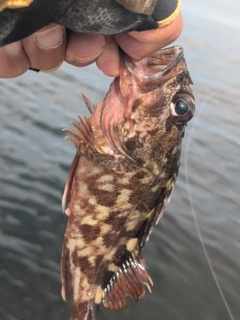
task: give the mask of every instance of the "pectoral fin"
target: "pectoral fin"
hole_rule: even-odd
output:
[[[157,224],[162,216],[164,212],[165,206],[169,201],[172,192],[172,188],[169,188],[167,191],[164,187],[159,195],[155,203],[154,208],[154,209],[148,219],[146,219],[141,228],[138,235],[139,241],[140,251],[143,249],[145,244],[148,240],[153,228],[153,226]]]

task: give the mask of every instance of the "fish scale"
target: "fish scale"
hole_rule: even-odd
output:
[[[104,99],[96,106],[83,95],[84,100],[92,115],[84,118],[79,117],[80,123],[72,122],[76,130],[66,129],[72,135],[67,137],[75,146],[77,151],[67,179],[63,197],[63,210],[69,215],[64,241],[62,256],[62,296],[66,301],[73,288],[73,304],[71,320],[97,320],[97,307],[102,301],[104,306],[112,310],[121,310],[126,308],[126,295],[137,301],[144,295],[146,286],[150,291],[152,281],[146,270],[146,264],[142,256],[142,251],[154,225],[158,222],[170,197],[178,173],[182,139],[186,122],[190,120],[194,113],[194,100],[190,87],[192,82],[188,73],[181,46],[158,50],[151,56],[139,62],[132,61],[126,54],[122,53],[119,79],[115,79]],[[179,110],[179,100],[183,109]]]

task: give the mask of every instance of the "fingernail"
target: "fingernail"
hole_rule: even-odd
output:
[[[94,62],[100,55],[103,51],[104,48],[101,48],[103,49],[96,54],[91,56],[85,57],[79,57],[75,55],[74,56],[74,63],[80,66],[83,66]]]
[[[7,54],[14,55],[18,54],[22,48],[21,42],[19,41],[12,43],[8,45],[4,46],[4,50],[5,50]]]
[[[63,40],[63,27],[59,26],[55,26],[57,27],[53,27],[45,31],[40,32],[36,32],[34,35],[34,38],[38,46],[42,49],[46,50],[58,47],[62,42]]]
[[[59,69],[61,66],[63,62],[60,63],[60,64],[53,68],[48,70],[39,70],[42,72],[47,72],[45,73],[49,72],[53,72]]]

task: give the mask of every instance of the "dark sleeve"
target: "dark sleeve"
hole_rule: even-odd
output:
[[[15,8],[9,7],[8,3],[14,4],[18,4],[19,0],[0,0],[0,46],[2,46],[21,39],[30,35],[39,29],[53,22],[60,24],[69,29],[79,32],[97,34],[114,34],[122,32],[137,31],[141,31],[155,29],[160,25],[166,24],[172,21],[179,12],[180,0],[24,0],[26,4],[29,1],[29,6]]]

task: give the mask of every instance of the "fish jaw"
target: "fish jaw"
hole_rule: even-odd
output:
[[[151,55],[145,58],[140,61],[136,61],[128,56],[122,51],[122,58],[121,63],[125,65],[120,69],[122,74],[120,76],[121,80],[125,83],[128,78],[129,82],[128,86],[133,87],[135,91],[138,86],[138,92],[144,93],[148,92],[160,87],[164,83],[173,78],[183,73],[185,73],[189,81],[189,85],[193,83],[188,72],[184,56],[182,47],[176,46],[172,47],[158,50]],[[126,83],[122,87],[122,93],[126,87]],[[135,83],[132,83],[134,79]]]

